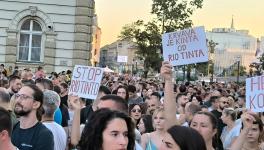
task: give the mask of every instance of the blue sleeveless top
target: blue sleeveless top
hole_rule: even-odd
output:
[[[158,150],[155,144],[151,141],[150,135],[151,134],[147,133],[148,139],[148,144],[147,142],[146,150]]]

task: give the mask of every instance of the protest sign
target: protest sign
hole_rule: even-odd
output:
[[[127,56],[122,56],[118,55],[117,58],[117,62],[120,62],[127,63]]]
[[[204,27],[194,27],[196,28],[191,28],[182,30],[180,31],[168,33],[163,34],[162,38],[163,52],[163,56],[165,61],[169,61],[173,66],[176,66],[190,64],[202,62],[207,62],[208,60],[208,50],[206,41],[206,37],[204,29]]]
[[[264,112],[264,76],[256,76],[258,77],[247,78],[246,81],[246,108],[253,111],[254,112]]]
[[[92,99],[96,99],[99,89],[102,78],[103,73],[103,69],[102,68],[87,66],[76,65],[74,68],[72,76],[71,84],[69,88],[69,94],[78,95],[79,97]]]

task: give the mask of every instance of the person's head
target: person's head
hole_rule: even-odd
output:
[[[164,150],[170,150],[168,149],[175,150],[206,150],[206,145],[204,140],[202,136],[195,130],[191,128],[182,126],[173,126],[167,130],[167,132],[164,137],[162,147],[161,149]]]
[[[182,85],[179,86],[179,92],[181,93],[185,93],[187,91],[186,86],[182,84]]]
[[[41,67],[40,65],[37,69],[38,71],[42,71],[43,69],[42,65]]]
[[[51,80],[41,78],[37,78],[39,79],[35,79],[37,80],[35,81],[37,86],[38,86],[39,89],[44,90],[53,90],[53,84]]]
[[[229,107],[230,107],[234,108],[235,106],[235,101],[233,96],[228,96]]]
[[[194,92],[194,88],[191,86],[189,86],[187,90],[188,93],[191,93],[191,96]]]
[[[22,116],[27,117],[29,114],[34,113],[35,113],[36,117],[40,117],[41,115],[43,100],[43,94],[41,90],[35,85],[33,84],[29,84],[31,85],[26,85],[21,88],[18,93],[15,94],[15,106],[14,110],[15,114],[22,117]]]
[[[132,117],[132,118],[135,122],[137,124],[142,115],[142,109],[140,105],[138,104],[130,104],[129,107],[129,116]]]
[[[62,83],[61,82],[59,86],[61,90],[61,94],[65,94],[68,90],[68,84],[63,82]]]
[[[128,87],[129,98],[134,98],[136,95],[136,87],[133,85],[128,85],[127,89]]]
[[[153,92],[150,96],[151,99],[155,99],[155,101],[160,101],[161,97],[161,95],[157,92]]]
[[[144,133],[149,133],[154,131],[153,123],[152,118],[152,116],[150,115],[142,115],[142,118],[141,116],[138,126],[137,124],[138,129],[142,135]]]
[[[10,142],[10,140],[12,129],[12,123],[10,113],[6,110],[4,108],[0,107],[0,147],[5,145],[8,142]]]
[[[153,92],[156,92],[158,89],[158,85],[153,83],[150,85],[150,90],[151,88]]]
[[[0,105],[1,107],[5,107],[9,105],[10,100],[10,96],[5,88],[0,87]],[[6,109],[8,109],[7,107]]]
[[[211,96],[221,97],[221,93],[217,90],[214,90],[211,94]]]
[[[222,96],[222,97],[219,98],[219,107],[218,108],[222,111],[229,106],[229,101],[227,97]]]
[[[54,113],[59,106],[60,104],[60,96],[54,91],[48,90],[44,90],[43,95],[43,104],[44,114],[42,114],[46,117],[53,118],[54,114]]]
[[[181,93],[177,95],[176,98],[176,103],[181,107],[185,107],[185,106],[189,101],[189,100],[185,93]]]
[[[193,104],[200,105],[201,101],[202,103],[202,98],[199,96],[193,96],[191,99],[191,101]]]
[[[0,87],[7,88],[9,88],[9,81],[7,80],[0,80]]]
[[[9,89],[14,93],[16,93],[21,89],[22,85],[21,78],[18,76],[11,76],[9,80]]]
[[[126,100],[128,100],[129,96],[129,92],[127,87],[125,86],[121,86],[123,85],[119,86],[116,90],[117,90],[117,96],[119,96]]]
[[[145,88],[143,88],[141,93],[142,97],[146,97],[147,95],[147,89]]]
[[[98,108],[99,109],[104,108],[108,108],[113,110],[117,110],[125,113],[128,114],[128,106],[126,101],[121,97],[116,95],[111,94],[107,94],[109,95],[106,95],[102,97],[101,98],[97,106]]]
[[[110,150],[119,149],[134,150],[135,139],[134,126],[134,125],[130,117],[125,114],[121,112],[108,109],[99,109],[91,116],[90,121],[86,124],[81,136],[81,139],[79,144],[81,150]]]
[[[245,106],[245,96],[243,95],[239,96],[238,95],[238,99],[237,103],[239,106],[241,108]]]
[[[156,130],[163,130],[165,127],[165,122],[164,109],[160,108],[158,109],[156,109],[153,114],[152,116],[153,118],[153,125]]]
[[[213,109],[217,109],[219,106],[219,97],[215,96],[211,96],[209,102],[210,100],[211,106],[212,104]]]
[[[157,98],[155,97],[157,96],[154,96],[150,97],[150,99],[146,100],[148,108],[147,107],[147,111],[149,114],[153,114],[153,112],[161,106],[161,103],[159,99]]]
[[[185,108],[186,119],[189,123],[191,121],[195,113],[199,112],[200,110],[201,112],[201,107],[198,105],[192,103],[188,103]]]
[[[222,113],[221,120],[222,118],[223,123],[228,124],[231,120],[231,122],[235,122],[235,121],[237,118],[237,114],[236,110],[235,110],[232,108],[224,108],[223,112]]]
[[[57,85],[56,84],[53,88],[53,92],[54,91],[58,94],[62,93],[61,92],[61,90],[59,86]]]
[[[252,115],[254,117],[253,124],[253,125],[249,131],[247,135],[247,140],[245,141],[249,143],[253,143],[257,142],[259,143],[263,142],[264,131],[263,130],[263,123],[259,116],[256,114],[249,114]],[[242,122],[242,129],[244,128],[244,124]]]
[[[197,130],[203,137],[205,141],[209,141],[211,142],[217,133],[217,120],[215,116],[212,113],[208,112],[202,112],[200,111],[195,114],[191,122],[190,127]]]
[[[102,86],[99,87],[99,91],[98,94],[99,92],[101,96],[104,96],[108,94],[111,94],[111,92],[107,86],[100,85]]]
[[[206,112],[210,111],[208,110],[208,106],[206,105],[202,105],[201,107],[201,111]]]

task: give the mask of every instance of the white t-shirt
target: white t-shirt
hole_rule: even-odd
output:
[[[223,142],[223,147],[224,149],[228,149],[230,148],[232,143],[231,143],[233,139],[238,137],[240,133],[240,126],[235,126],[229,131],[228,132],[227,127],[226,125],[223,129],[221,136],[222,144]]]
[[[44,125],[53,133],[54,141],[54,150],[65,150],[66,148],[67,136],[65,131],[62,126],[61,126],[55,122],[43,122]]]

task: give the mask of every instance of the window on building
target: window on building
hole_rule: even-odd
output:
[[[35,20],[31,20],[29,19],[24,22],[21,27],[20,33],[19,48],[18,61],[25,61],[34,62],[38,62],[40,61],[41,53],[42,33],[42,29],[39,23]]]

